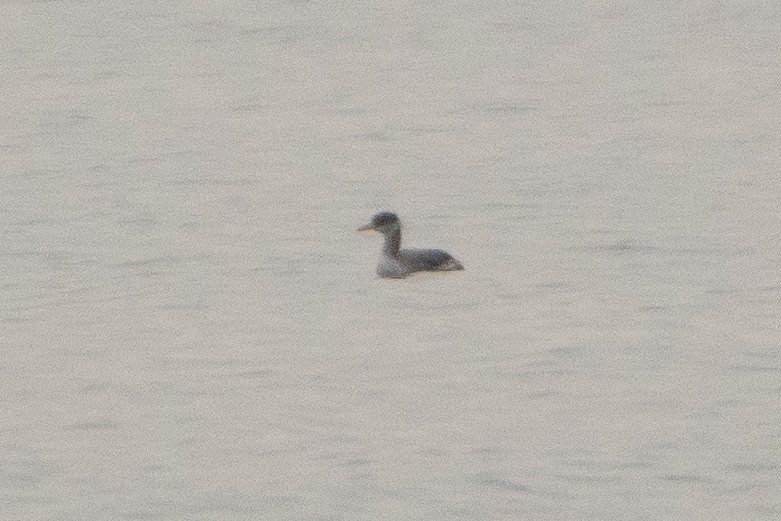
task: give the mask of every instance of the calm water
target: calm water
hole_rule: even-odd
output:
[[[17,520],[213,520],[781,519],[781,131],[781,10],[775,2],[384,2],[371,0],[346,8],[340,2],[62,2],[5,2],[0,9],[0,122],[0,518]],[[407,245],[447,248],[467,266],[464,272],[388,281],[373,276],[381,237],[354,232],[381,208],[401,213]]]

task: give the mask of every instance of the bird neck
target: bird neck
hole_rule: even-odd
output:
[[[401,238],[401,228],[396,228],[388,231],[384,234],[385,240],[383,250],[383,254],[387,256],[394,257],[398,254],[400,250]]]

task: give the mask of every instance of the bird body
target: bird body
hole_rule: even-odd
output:
[[[461,263],[444,250],[438,249],[401,249],[401,224],[397,214],[389,212],[381,212],[374,215],[370,224],[359,229],[359,231],[378,231],[384,235],[384,243],[381,260],[377,268],[377,275],[382,278],[403,278],[413,273],[424,271],[444,271],[463,270]]]

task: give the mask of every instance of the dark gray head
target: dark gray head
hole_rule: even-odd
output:
[[[384,234],[390,232],[395,231],[400,229],[400,221],[397,215],[392,212],[383,211],[378,213],[373,216],[370,224],[359,229],[359,231],[365,231],[374,230]]]

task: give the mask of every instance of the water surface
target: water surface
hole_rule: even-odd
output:
[[[0,182],[0,517],[11,519],[330,519],[776,519],[781,517],[781,282],[779,109],[781,12],[774,3],[523,2],[365,2],[348,8],[337,2],[67,2],[6,2],[0,24],[2,47]],[[408,246],[447,248],[467,266],[465,272],[388,281],[373,276],[381,238],[354,233],[377,210],[400,213]]]

